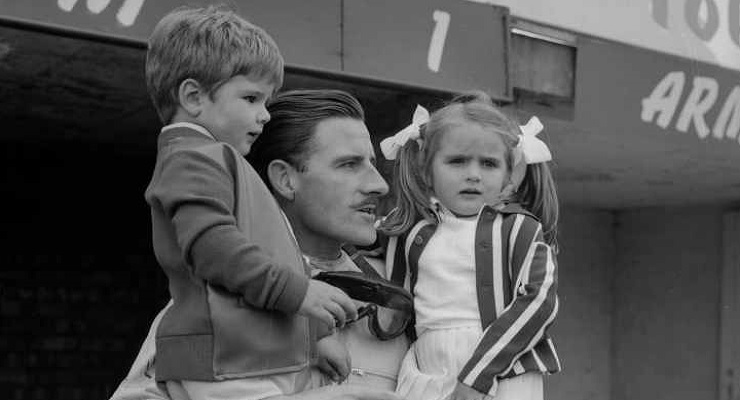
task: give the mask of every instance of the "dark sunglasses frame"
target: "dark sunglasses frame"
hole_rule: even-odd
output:
[[[393,339],[405,333],[412,318],[411,316],[406,317],[402,324],[392,331],[385,331],[380,325],[377,314],[378,310],[378,306],[376,304],[370,303],[358,309],[358,316],[355,320],[347,321],[347,323],[353,323],[358,321],[363,318],[368,317],[368,327],[372,334],[381,341],[385,341]]]
[[[393,339],[404,333],[413,319],[413,302],[411,294],[401,287],[383,278],[368,276],[360,272],[350,271],[335,271],[333,272],[322,272],[316,275],[314,279],[320,280],[342,289],[353,299],[370,303],[359,308],[357,318],[346,323],[355,322],[368,316],[368,326],[372,334],[382,341]],[[378,306],[400,311],[406,314],[406,318],[400,326],[392,331],[386,332],[381,326],[378,319]]]

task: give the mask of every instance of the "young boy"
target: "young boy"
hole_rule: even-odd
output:
[[[148,90],[164,126],[159,137],[156,166],[145,196],[151,208],[153,241],[156,257],[168,277],[173,304],[164,315],[157,332],[156,380],[165,382],[171,398],[214,399],[234,397],[259,399],[303,390],[308,381],[310,339],[307,315],[332,326],[357,316],[353,302],[340,290],[309,278],[288,223],[266,186],[243,157],[270,117],[264,105],[283,83],[283,60],[275,43],[263,30],[228,10],[211,7],[175,10],[159,21],[150,39],[145,70]]]

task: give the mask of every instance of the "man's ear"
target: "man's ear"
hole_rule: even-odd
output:
[[[271,161],[267,168],[267,175],[274,192],[282,198],[290,201],[294,200],[295,196],[297,180],[297,175],[298,171],[292,165],[285,161],[280,159]]]
[[[194,79],[189,78],[182,81],[178,87],[178,98],[181,106],[191,117],[197,117],[202,112],[203,96],[209,95],[204,90],[200,83]]]

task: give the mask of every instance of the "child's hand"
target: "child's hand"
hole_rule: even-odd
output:
[[[339,288],[317,280],[309,280],[309,285],[304,299],[298,311],[299,314],[315,318],[323,322],[331,327],[343,327],[346,320],[354,320],[357,316],[357,307],[349,296]]]
[[[493,398],[474,389],[458,381],[455,388],[453,392],[449,398],[451,400],[493,400]]]
[[[391,391],[360,385],[339,385],[337,386],[326,386],[289,395],[270,397],[270,400],[404,400]]]
[[[333,334],[320,339],[317,343],[318,357],[317,367],[331,380],[338,383],[343,382],[349,374],[351,369],[351,358],[347,348],[339,339],[337,335]]]

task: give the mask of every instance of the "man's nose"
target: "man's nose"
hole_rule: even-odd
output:
[[[389,186],[385,180],[374,165],[371,165],[369,173],[366,175],[364,189],[366,193],[375,195],[380,196],[387,194],[389,190]]]
[[[270,121],[271,117],[271,116],[265,105],[263,105],[258,115],[258,122],[263,125]]]

